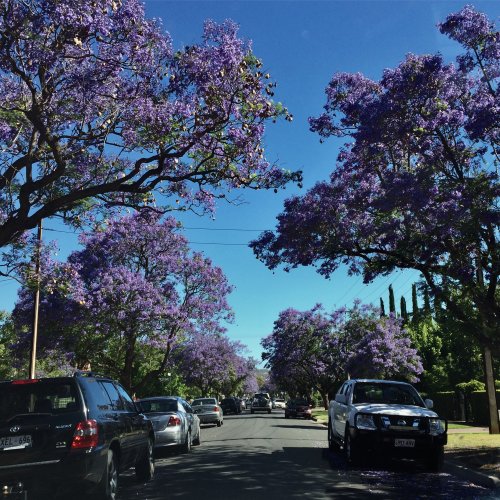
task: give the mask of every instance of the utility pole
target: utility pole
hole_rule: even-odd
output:
[[[29,379],[35,379],[35,371],[37,347],[38,327],[39,306],[40,296],[40,270],[41,260],[40,258],[42,238],[42,223],[41,219],[38,225],[37,247],[35,259],[35,265],[36,287],[34,298],[33,321],[32,330],[31,353],[29,371]]]

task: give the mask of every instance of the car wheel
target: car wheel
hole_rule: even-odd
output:
[[[344,449],[347,461],[351,465],[357,465],[360,461],[360,457],[359,448],[356,442],[352,440],[349,429],[347,426],[344,441]]]
[[[136,477],[139,481],[144,482],[150,481],[153,478],[155,470],[154,453],[154,446],[153,439],[149,437],[148,442],[147,450],[135,465],[135,471]]]
[[[285,412],[285,419],[289,419],[289,415]]]
[[[99,500],[116,500],[118,487],[118,468],[117,459],[113,450],[109,449],[107,453],[105,469],[96,491],[95,498]]]
[[[331,427],[331,422],[329,419],[328,424],[328,442],[329,450],[332,451],[337,451],[339,450],[339,446],[337,442],[334,438],[333,435],[333,431]]]
[[[183,444],[182,451],[185,453],[189,453],[191,450],[192,443],[191,436],[191,432],[190,429],[187,433],[184,445]]]
[[[271,414],[271,410],[268,410],[268,414]]]
[[[198,428],[198,432],[197,436],[193,441],[193,445],[198,446],[201,444],[201,433],[200,428]]]
[[[221,427],[222,423],[221,419],[220,421],[219,419],[216,424],[218,426],[216,427]]]
[[[444,461],[444,446],[437,446],[431,450],[430,454],[426,460],[426,465],[429,471],[438,472],[442,469]]]

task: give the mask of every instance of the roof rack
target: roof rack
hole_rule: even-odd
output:
[[[76,370],[73,375],[73,377],[95,377],[111,379],[111,377],[95,373],[93,371],[83,370]]]

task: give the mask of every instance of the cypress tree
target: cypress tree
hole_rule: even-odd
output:
[[[380,316],[383,317],[386,315],[385,312],[385,307],[383,299],[380,296]]]
[[[412,284],[412,321],[413,323],[417,323],[419,319],[419,312],[417,296],[417,289],[416,284]]]
[[[396,314],[396,309],[395,305],[394,292],[391,284],[390,286],[389,284],[389,312],[394,314],[395,316]]]
[[[408,319],[408,315],[406,305],[406,301],[404,296],[401,296],[400,302],[400,306],[401,316],[403,320],[404,323],[407,323]]]
[[[424,308],[423,306],[425,316],[430,316],[431,314],[431,308],[429,295],[429,291],[427,286],[425,286],[424,291]]]

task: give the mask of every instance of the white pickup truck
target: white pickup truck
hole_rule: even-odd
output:
[[[412,385],[404,382],[366,379],[353,379],[345,382],[329,405],[328,434],[329,446],[331,450],[343,448],[349,463],[355,464],[365,457],[378,455],[383,456],[406,457],[422,459],[430,470],[437,471],[442,467],[444,451],[444,446],[447,442],[447,421],[439,418],[437,414],[431,410],[433,403],[430,399],[424,401]]]

